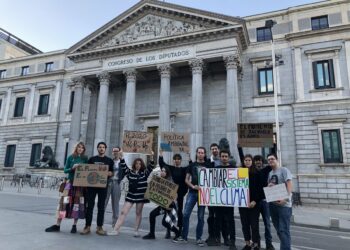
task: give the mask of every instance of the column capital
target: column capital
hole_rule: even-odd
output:
[[[73,84],[75,88],[83,88],[86,83],[86,81],[84,77],[82,76],[75,76],[77,77],[72,77],[72,79],[71,79]]]
[[[197,59],[190,60],[189,63],[190,66],[193,74],[195,73],[199,73],[201,74],[203,70],[204,64],[203,59],[195,58]]]
[[[240,67],[240,60],[238,56],[236,55],[227,55],[229,56],[224,56],[224,59],[223,57],[225,64],[226,68],[229,69],[236,69]]]
[[[97,75],[98,78],[101,85],[103,84],[108,86],[111,80],[111,76],[109,72],[105,71],[102,72],[98,74]]]
[[[137,71],[134,69],[126,69],[128,70],[124,70],[123,73],[125,75],[127,82],[130,81],[136,81]]]
[[[157,65],[157,68],[159,72],[161,77],[163,77],[170,78],[171,74],[171,68],[170,64],[167,63],[163,64]]]

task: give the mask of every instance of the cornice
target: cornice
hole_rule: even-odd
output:
[[[334,27],[326,28],[328,29],[315,30],[311,30],[293,33],[287,34],[285,37],[287,41],[291,41],[301,39],[314,37],[318,37],[323,35],[327,35],[334,34],[334,33],[339,34],[339,32],[350,32],[350,24],[346,24],[348,25],[343,25]]]
[[[99,49],[92,50],[79,53],[75,53],[67,56],[67,57],[75,62],[85,61],[98,58],[98,59],[116,56],[119,56],[131,53],[145,52],[164,48],[168,48],[180,45],[182,46],[195,44],[201,41],[211,41],[215,40],[228,38],[232,38],[236,37],[240,42],[237,44],[241,45],[240,49],[241,51],[247,48],[248,44],[244,36],[242,31],[242,27],[226,27],[219,29],[209,30],[177,36],[151,40],[146,43],[142,42],[131,44],[117,46]]]
[[[66,74],[66,70],[62,69],[63,70],[58,70],[47,72],[38,73],[30,74],[23,76],[19,76],[9,77],[1,79],[0,78],[0,83],[5,82],[15,81],[20,80],[25,80],[35,78],[40,78],[54,76],[60,75],[64,75]]]

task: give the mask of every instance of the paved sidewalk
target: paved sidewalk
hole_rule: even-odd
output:
[[[293,208],[293,212],[292,223],[296,225],[310,227],[314,227],[331,229],[335,230],[348,231],[350,232],[350,211],[346,210],[341,210],[322,208],[303,206],[297,206]],[[20,194],[18,191],[18,187],[12,187],[5,183],[3,190],[0,192],[7,193],[15,195],[27,195],[41,197],[41,196],[48,197],[58,197],[58,192],[55,190],[51,190],[48,188],[43,188],[40,194],[38,194],[38,190],[34,188],[26,187],[22,188]],[[145,206],[153,206],[155,205],[150,203]],[[238,208],[235,213],[236,217],[238,214]],[[331,223],[331,219],[333,219],[333,224]]]

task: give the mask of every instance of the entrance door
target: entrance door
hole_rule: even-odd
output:
[[[158,161],[158,134],[159,128],[158,126],[154,126],[152,127],[148,127],[147,130],[148,133],[152,133],[153,135],[153,139],[152,150],[154,153],[154,161],[156,165]],[[148,155],[147,157],[147,162],[151,161],[150,160],[150,158]]]

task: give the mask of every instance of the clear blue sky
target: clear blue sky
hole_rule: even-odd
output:
[[[45,52],[62,49],[67,49],[138,2],[138,0],[31,0],[1,0],[0,27],[4,29],[39,49]],[[165,0],[168,2],[210,11],[229,15],[242,17],[286,8],[318,1],[314,0],[209,0]]]

